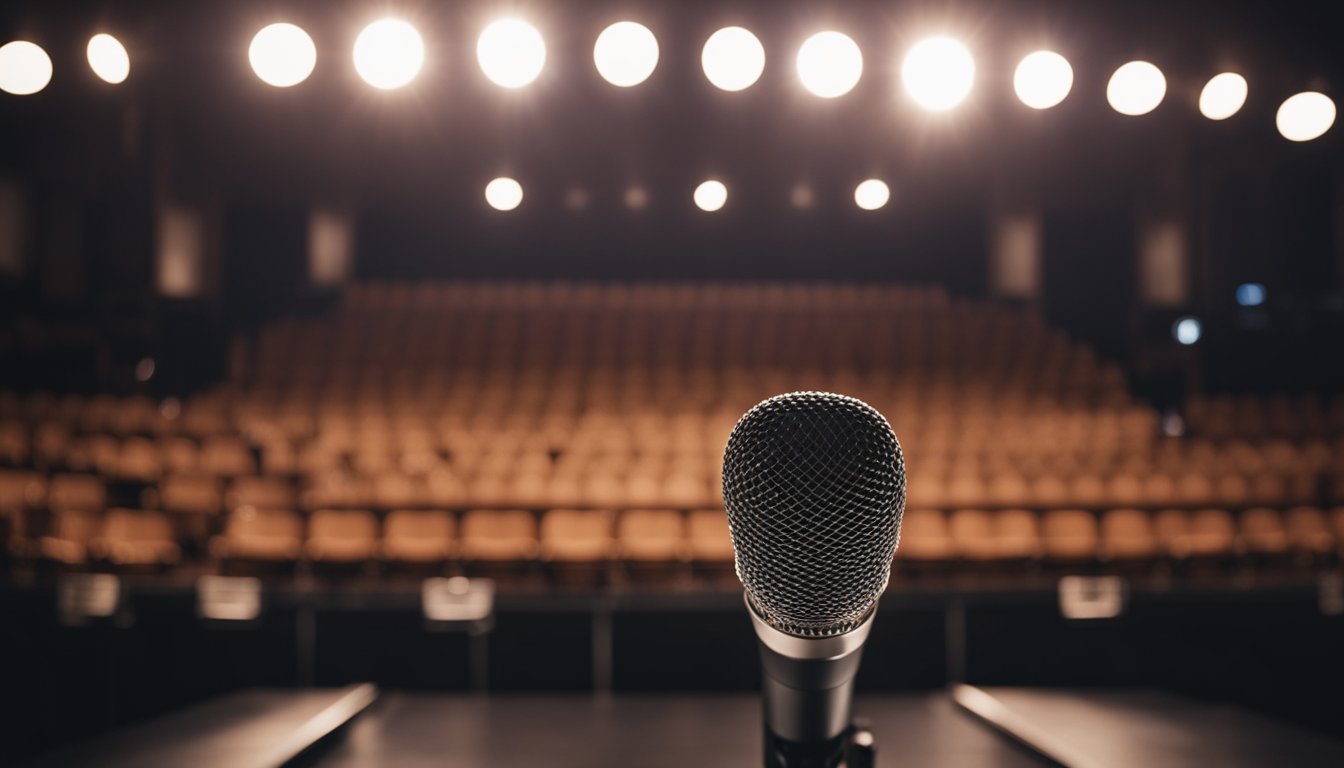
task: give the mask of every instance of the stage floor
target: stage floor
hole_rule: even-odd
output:
[[[462,768],[482,766],[550,766],[556,768],[611,766],[730,768],[761,764],[760,705],[758,696],[490,697],[486,698],[388,693],[331,742],[320,747],[309,763],[324,768],[357,768],[394,765],[400,768]],[[942,691],[923,694],[859,698],[855,707],[856,716],[870,719],[878,740],[878,765],[977,768],[1033,768],[1050,764],[960,712]]]

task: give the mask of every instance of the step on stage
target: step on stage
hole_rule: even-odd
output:
[[[757,696],[472,696],[378,692],[368,685],[328,691],[252,691],[236,694],[45,757],[32,766],[126,766],[189,765],[201,768],[245,768],[291,764],[349,768],[369,766],[619,766],[735,768],[760,764],[760,710]],[[979,689],[960,685],[954,692],[860,697],[854,709],[878,734],[878,766],[964,767],[1107,766],[1216,764],[1225,768],[1278,765],[1344,766],[1344,743],[1275,723],[1232,708],[1202,704],[1159,693],[1028,689]]]

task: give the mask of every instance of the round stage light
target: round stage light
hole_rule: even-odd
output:
[[[610,25],[598,36],[594,49],[594,61],[599,74],[610,83],[619,87],[630,87],[645,81],[655,69],[659,58],[659,50],[656,38],[649,29],[635,22],[623,21]]]
[[[791,189],[790,196],[790,201],[793,206],[800,209],[808,209],[814,206],[816,201],[816,197],[815,192],[811,186],[805,183],[800,182]]]
[[[34,43],[26,41],[13,41],[0,47],[0,90],[15,95],[30,95],[40,92],[49,84],[53,72],[52,61],[44,49]]]
[[[1248,93],[1248,85],[1244,77],[1237,73],[1225,72],[1212,77],[1201,91],[1199,102],[1200,112],[1207,118],[1213,120],[1224,120],[1236,114],[1245,103]]]
[[[649,203],[649,193],[644,187],[636,185],[628,188],[624,191],[623,199],[626,206],[632,210],[643,210]]]
[[[707,212],[714,212],[720,210],[726,203],[728,191],[725,185],[717,180],[706,180],[695,189],[693,197],[696,206]]]
[[[419,73],[424,63],[424,46],[420,35],[412,25],[400,19],[386,18],[371,23],[359,34],[354,47],[354,61],[357,72],[369,85],[384,90],[398,89],[410,83]]]
[[[1281,135],[1290,141],[1303,142],[1318,138],[1330,129],[1336,119],[1336,106],[1330,98],[1320,92],[1301,92],[1290,97],[1281,104],[1276,116],[1276,125]]]
[[[523,190],[519,182],[511,178],[505,177],[500,177],[492,180],[486,185],[485,192],[486,201],[491,207],[501,211],[511,211],[519,207],[523,198]]]
[[[499,86],[512,89],[522,87],[532,83],[540,74],[546,61],[546,47],[540,32],[530,24],[518,18],[504,18],[491,23],[482,31],[477,44],[478,61],[487,78]]]
[[[836,98],[852,90],[861,78],[863,67],[862,53],[854,40],[840,32],[832,31],[822,31],[808,38],[800,48],[797,58],[797,71],[804,87],[814,95],[824,98]]]
[[[1238,286],[1235,293],[1237,302],[1240,306],[1247,307],[1254,307],[1264,305],[1267,295],[1267,293],[1264,285],[1260,283],[1245,283]]]
[[[764,48],[756,36],[748,30],[740,27],[727,27],[717,31],[709,37],[702,51],[702,68],[708,80],[715,86],[726,91],[740,91],[753,85],[763,73],[765,64]]]
[[[879,179],[867,179],[857,186],[854,193],[854,200],[858,207],[866,211],[878,210],[886,205],[890,198],[890,191],[888,185]]]
[[[1063,56],[1053,51],[1043,50],[1028,54],[1019,62],[1014,75],[1014,89],[1020,101],[1031,109],[1043,110],[1057,105],[1065,99],[1071,90],[1074,74],[1071,65]]]
[[[968,95],[974,82],[975,70],[974,60],[967,48],[960,42],[950,37],[932,37],[921,41],[909,50],[902,64],[901,77],[907,92],[914,101],[926,110],[938,112],[950,110],[962,102]]]
[[[315,68],[316,60],[316,49],[312,39],[301,27],[287,23],[274,23],[263,28],[254,36],[249,48],[249,61],[256,75],[264,82],[275,87],[290,87],[306,80]],[[359,67],[359,49],[356,45],[356,66]]]
[[[1166,80],[1161,71],[1154,65],[1145,61],[1132,61],[1123,65],[1114,72],[1108,83],[1107,90],[1107,99],[1113,109],[1122,114],[1132,116],[1138,116],[1153,111],[1162,101],[1166,92]]]
[[[100,79],[112,84],[119,84],[125,81],[129,75],[130,65],[129,56],[123,44],[110,34],[100,33],[95,35],[89,40],[86,50],[87,59],[92,70]]]
[[[1188,316],[1178,319],[1173,325],[1173,337],[1178,343],[1188,346],[1197,343],[1202,335],[1202,323],[1196,318]]]

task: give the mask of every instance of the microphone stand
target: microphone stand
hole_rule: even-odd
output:
[[[856,720],[841,734],[835,738],[819,744],[801,744],[783,739],[774,734],[768,726],[764,727],[764,768],[875,768],[875,757],[876,747],[873,733],[864,721]]]

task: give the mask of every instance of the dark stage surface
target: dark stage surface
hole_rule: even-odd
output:
[[[389,693],[318,754],[311,764],[322,767],[397,766],[401,768],[465,768],[469,766],[547,766],[564,767],[620,766],[725,768],[758,765],[761,759],[759,698],[751,695],[626,697],[472,697]],[[869,718],[878,737],[879,765],[970,768],[1050,765],[959,712],[943,692],[923,694],[860,698],[855,707],[857,716]]]
[[[30,766],[199,766],[203,768],[276,768],[283,765],[356,768],[367,766],[462,768],[478,766],[696,766],[707,768],[760,764],[760,697],[748,694],[640,696],[379,694],[371,685],[340,689],[256,690],[241,692],[50,754]],[[855,716],[868,720],[878,739],[879,765],[964,768],[1063,765],[1078,767],[1216,765],[1233,768],[1286,765],[1310,767],[1344,765],[1344,742],[1317,735],[1224,705],[1204,703],[1154,691],[956,687],[951,691],[858,698]]]

